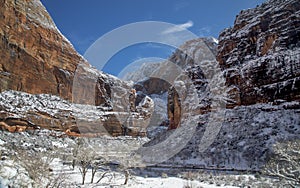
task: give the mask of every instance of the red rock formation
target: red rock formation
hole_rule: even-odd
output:
[[[108,105],[111,93],[110,92],[111,84],[99,74],[94,75],[87,69],[92,69],[83,57],[77,53],[72,45],[60,32],[56,27],[52,19],[44,7],[39,0],[23,0],[19,1],[9,0],[1,0],[0,15],[0,52],[1,56],[0,73],[0,91],[11,90],[21,91],[33,94],[38,94],[45,93],[59,96],[70,101],[76,97],[75,102],[79,102],[85,104]],[[78,74],[75,81],[79,87],[75,88],[77,93],[72,96],[73,88],[74,74]],[[87,91],[94,91],[92,100]],[[86,67],[83,70],[82,66]]]
[[[179,48],[168,60],[178,65],[181,69],[181,76],[178,75],[175,82],[180,81],[185,84],[184,88],[180,85],[176,86],[176,84],[168,90],[168,109],[169,129],[175,129],[179,127],[182,120],[187,116],[184,115],[191,114],[201,114],[209,112],[210,108],[210,100],[207,94],[209,92],[209,88],[207,86],[209,80],[207,72],[203,71],[204,65],[207,60],[213,61],[216,53],[216,44],[212,38],[201,38],[188,41]],[[187,96],[196,97],[201,97],[203,100],[193,100],[188,102]],[[198,55],[205,53],[207,54],[204,56]],[[218,64],[215,62],[211,64]],[[209,71],[209,68],[205,69]]]
[[[266,161],[270,159],[272,152],[272,145],[285,139],[290,140],[300,139],[299,115],[300,99],[300,22],[299,18],[300,4],[299,0],[270,0],[256,8],[244,11],[237,16],[234,27],[221,33],[217,58],[221,73],[226,82],[225,90],[221,89],[227,96],[221,96],[220,100],[227,100],[227,109],[224,109],[224,113],[213,113],[211,107],[211,87],[219,83],[214,81],[212,86],[208,84],[212,81],[199,64],[201,57],[200,51],[203,46],[200,39],[187,42],[182,48],[183,52],[177,51],[170,59],[184,69],[196,88],[200,103],[193,102],[197,100],[187,101],[183,98],[177,99],[170,97],[173,104],[181,101],[182,121],[195,117],[195,121],[190,121],[196,128],[195,132],[187,132],[194,135],[180,152],[167,161],[164,161],[164,165],[178,165],[205,168],[213,168],[225,170],[251,170],[258,171],[265,167]],[[170,131],[161,135],[147,143],[147,145],[162,143],[166,138],[175,133]],[[190,109],[191,115],[186,118],[183,114],[188,110],[186,102],[190,102],[196,107]],[[203,144],[207,144],[207,148],[199,149]],[[179,129],[182,134],[186,133],[186,129]],[[191,94],[191,90],[187,89],[187,96]],[[174,111],[170,105],[168,112]],[[173,143],[167,146],[172,147]]]
[[[77,64],[85,61],[74,49],[67,39],[66,40],[58,30],[42,4],[37,0],[24,0],[20,1],[6,0],[1,0],[0,15],[0,45],[1,53],[0,91],[11,89],[31,93],[48,93],[57,95],[70,100],[72,97],[72,80]]]
[[[151,116],[153,105],[150,98],[142,104],[144,106],[138,106],[136,112],[114,111],[103,110],[98,106],[73,104],[56,96],[47,94],[35,95],[14,91],[8,91],[0,93],[0,129],[12,132],[16,132],[43,128],[53,130],[66,132],[68,135],[77,136],[88,136],[88,137],[104,135],[117,136],[125,135],[134,136],[146,136],[146,130]],[[126,134],[123,128],[126,127]]]
[[[300,100],[300,68],[299,64],[300,60],[300,21],[299,16],[300,2],[296,0],[290,0],[286,1],[278,0],[272,0],[257,7],[257,8],[241,11],[235,21],[233,28],[227,29],[220,34],[218,54],[217,58],[221,66],[224,70],[228,85],[236,89],[231,92],[232,99],[236,101],[231,107],[238,105],[247,105],[251,104],[271,102],[277,99],[292,100]]]
[[[175,88],[176,87],[171,87],[168,92],[168,102],[167,104],[169,124],[168,129],[170,130],[178,128],[180,126],[181,116],[181,101],[179,96]]]
[[[128,99],[130,88],[126,83],[119,80],[112,76],[101,73],[90,66],[82,56],[77,53],[72,45],[60,32],[56,27],[53,21],[39,0],[0,0],[0,55],[1,59],[0,64],[0,92],[8,90],[13,90],[20,91],[32,94],[49,94],[56,95],[71,102],[83,104],[90,104],[99,106],[99,111],[105,111],[126,112],[129,105]],[[14,119],[21,112],[5,113],[10,110],[0,105],[1,118],[0,116],[0,127],[13,132],[26,128],[39,127],[76,133],[76,129],[80,129],[80,133],[90,134],[101,131],[86,122],[83,127],[79,128],[75,117],[66,109],[62,111],[54,116],[49,112],[33,109],[30,111],[24,111],[18,121],[14,121],[6,122],[10,119]],[[122,122],[113,115],[109,114],[101,122],[111,135],[116,136],[123,135],[121,127]],[[131,129],[130,135],[134,136],[146,134],[138,128],[136,129]],[[142,119],[139,114],[131,120],[136,124]],[[48,108],[47,103],[44,108]],[[85,121],[90,121],[87,117]]]
[[[300,5],[299,1],[295,0],[281,1],[283,0],[271,0],[256,8],[243,11],[238,15],[232,28],[226,29],[220,34],[218,46],[212,44],[208,39],[204,41],[207,47],[211,49],[211,53],[216,55],[220,67],[226,82],[226,87],[223,92],[227,94],[226,107],[231,108],[242,105],[249,105],[259,103],[276,102],[276,100],[281,99],[289,101],[300,100],[300,26],[299,13]],[[199,114],[208,113],[210,110],[211,100],[210,96],[204,93],[211,91],[208,87],[209,79],[205,70],[200,64],[202,56],[197,52],[203,50],[203,45],[199,39],[189,41],[182,45],[180,50],[178,50],[168,59],[180,66],[186,73],[192,81],[198,92],[200,100],[196,108],[191,113]],[[169,105],[168,112],[170,119],[170,123],[174,121],[172,105]],[[174,104],[178,103],[174,99],[168,102]],[[182,104],[184,99],[180,99]],[[217,52],[216,47],[219,47]]]

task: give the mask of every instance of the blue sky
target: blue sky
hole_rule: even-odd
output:
[[[144,21],[160,21],[175,24],[180,24],[198,36],[211,36],[218,38],[219,33],[225,28],[232,26],[236,15],[243,9],[253,8],[257,5],[265,1],[263,0],[231,0],[227,1],[221,0],[211,0],[207,1],[197,0],[88,0],[84,1],[80,0],[41,0],[44,5],[52,17],[57,26],[60,30],[72,43],[78,52],[83,55],[90,46],[100,37],[112,30],[127,24]],[[103,71],[116,75],[127,65],[141,58],[154,57],[167,58],[174,48],[165,45],[144,43],[142,44],[134,45],[122,50],[114,55],[109,61],[103,69]]]

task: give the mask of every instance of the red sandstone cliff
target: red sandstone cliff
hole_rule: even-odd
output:
[[[125,134],[121,127],[126,125],[128,134],[133,136],[140,135],[145,136],[145,130],[141,128],[144,124],[142,121],[146,122],[150,112],[145,112],[142,107],[134,114],[129,114],[127,108],[129,105],[128,97],[131,89],[129,85],[122,81],[114,77],[101,72],[92,68],[81,55],[77,53],[72,45],[59,31],[45,8],[39,0],[0,0],[0,53],[1,57],[0,64],[0,93],[2,91],[0,105],[0,127],[13,132],[22,130],[41,127],[46,128],[65,131],[72,135],[73,134],[77,135],[81,133],[90,134],[100,134],[104,132],[99,128],[102,124],[110,135],[116,136]],[[31,94],[49,94],[58,96],[62,99],[66,99],[65,103],[71,102],[83,104],[90,104],[98,106],[96,110],[103,112],[96,121],[90,119],[89,115],[85,115],[78,119],[74,114],[74,109],[69,109],[68,105],[63,107],[46,105],[58,99],[50,97],[44,101],[36,95],[29,95],[31,99],[25,99],[27,95],[23,93],[12,92],[13,95],[7,95],[3,92],[7,90],[12,90],[24,92]],[[41,108],[37,109],[29,106],[37,102],[43,104]],[[128,118],[131,122],[129,126]],[[11,96],[16,97],[12,100]],[[18,110],[21,106],[22,110]]]
[[[246,105],[260,103],[273,102],[278,99],[290,101],[295,100],[300,100],[300,68],[299,64],[300,54],[300,2],[296,0],[290,0],[286,1],[280,0],[271,0],[256,8],[242,11],[237,16],[233,27],[225,30],[220,34],[217,59],[224,71],[228,86],[235,87],[233,98],[232,99],[236,102],[230,106],[241,105]]]
[[[53,21],[40,1],[36,0],[24,0],[20,1],[8,0],[1,0],[0,17],[0,35],[1,39],[0,44],[1,53],[0,76],[0,92],[8,89],[33,93],[47,93],[61,96],[62,98],[70,100],[72,97],[72,82],[75,70],[78,64],[85,61],[75,50],[71,44],[59,31],[56,27]]]

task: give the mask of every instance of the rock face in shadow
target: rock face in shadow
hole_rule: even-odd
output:
[[[168,95],[168,115],[170,124],[168,129],[175,129],[180,126],[182,120],[190,114],[202,114],[210,111],[211,100],[209,97],[209,86],[208,84],[211,80],[216,78],[212,73],[220,74],[221,70],[217,67],[218,65],[215,59],[217,48],[217,44],[214,38],[201,38],[188,41],[175,51],[169,59],[172,62],[180,69],[180,74],[175,80],[172,87],[169,88]]]
[[[163,93],[167,92],[169,88],[172,85],[165,80],[158,78],[151,78],[151,77],[142,81],[135,83],[134,88],[135,86],[136,90],[141,92],[147,95],[156,94],[158,95]]]
[[[168,124],[168,129],[170,130],[178,128],[180,126],[181,116],[181,102],[179,98],[179,96],[175,88],[176,87],[170,87],[170,89],[168,91],[168,100],[167,104],[169,125]]]
[[[242,11],[237,16],[233,27],[225,30],[220,34],[219,41],[218,55],[217,58],[223,70],[227,80],[227,84],[235,88],[232,92],[234,103],[230,106],[243,105],[271,102],[277,99],[282,99],[290,101],[295,100],[300,100],[300,69],[299,65],[300,53],[300,21],[299,16],[300,2],[296,0],[280,1],[282,0],[273,0],[267,2],[256,8]]]

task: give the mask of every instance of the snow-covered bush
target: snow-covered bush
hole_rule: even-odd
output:
[[[279,143],[275,144],[273,149],[274,151],[274,155],[267,164],[264,170],[264,173],[268,175],[278,177],[284,184],[289,185],[293,187],[299,186],[300,184],[300,140],[292,140],[294,141],[277,142]]]

